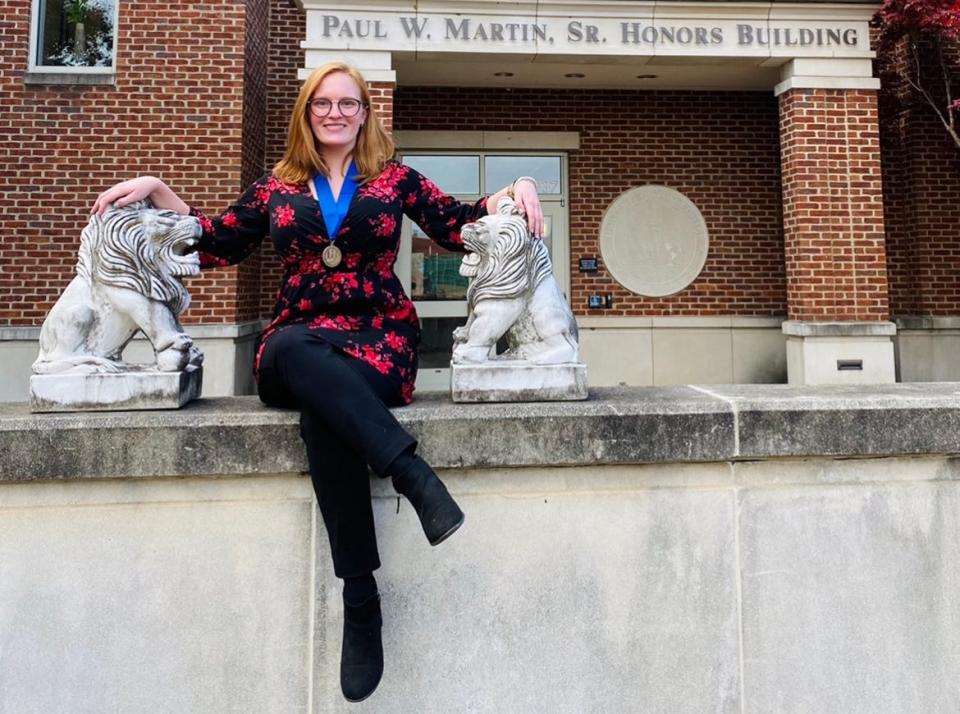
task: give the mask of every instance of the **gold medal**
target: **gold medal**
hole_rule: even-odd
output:
[[[342,257],[341,249],[332,244],[323,249],[321,256],[322,262],[329,268],[335,268],[341,263]]]

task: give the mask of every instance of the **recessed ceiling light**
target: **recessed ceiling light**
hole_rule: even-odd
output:
[[[566,73],[563,77],[570,78],[584,78],[586,74],[578,73]]]
[[[502,71],[500,72],[495,72],[494,75],[496,77],[513,77],[514,73],[512,72]]]
[[[654,74],[642,74],[640,75],[636,75],[637,80],[638,79],[654,79],[658,78],[658,75]]]

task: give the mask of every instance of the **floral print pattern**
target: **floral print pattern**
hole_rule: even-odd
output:
[[[328,269],[321,260],[322,250],[331,243],[319,204],[312,196],[307,184],[288,184],[269,174],[256,181],[220,218],[209,219],[194,208],[190,212],[199,218],[203,232],[198,244],[202,268],[233,265],[253,253],[268,234],[283,263],[284,273],[270,324],[259,337],[254,360],[254,374],[259,377],[260,359],[269,338],[289,325],[305,323],[341,352],[359,358],[396,382],[398,393],[405,404],[412,400],[420,338],[419,322],[413,303],[405,293],[393,269],[399,247],[403,213],[410,217],[437,243],[450,250],[464,252],[460,228],[486,214],[486,198],[471,205],[458,202],[412,168],[390,160],[378,176],[359,186],[334,240],[344,255],[340,265]]]

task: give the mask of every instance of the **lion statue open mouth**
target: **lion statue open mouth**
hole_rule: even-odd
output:
[[[460,273],[472,279],[467,292],[468,322],[454,332],[454,347],[452,359],[454,363],[480,363],[488,360],[493,347],[502,336],[506,335],[508,350],[497,358],[524,360],[534,364],[557,364],[580,361],[576,322],[566,301],[555,282],[547,249],[543,242],[530,237],[525,221],[511,198],[502,198],[495,213],[463,227],[461,235],[469,253],[462,259]]]
[[[179,279],[199,273],[199,256],[191,251],[201,233],[199,222],[196,218],[150,207],[147,201],[120,208],[110,208],[102,216],[92,215],[82,234],[75,277],[51,310],[41,328],[39,356],[32,366],[36,374],[118,372],[132,368],[121,361],[123,349],[138,331],[142,331],[154,347],[157,371],[171,372],[202,363],[202,354],[179,324],[178,315],[189,305],[190,297]]]

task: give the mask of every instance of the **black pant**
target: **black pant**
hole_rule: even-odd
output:
[[[340,578],[357,576],[372,572],[380,566],[372,510],[368,465],[380,476],[386,476],[387,468],[402,452],[416,445],[416,441],[398,423],[387,407],[400,404],[400,381],[381,374],[365,362],[337,351],[321,337],[302,325],[293,325],[270,337],[261,360],[259,382],[259,396],[267,405],[300,408],[300,430],[306,449],[311,477],[330,543],[335,573]]]

